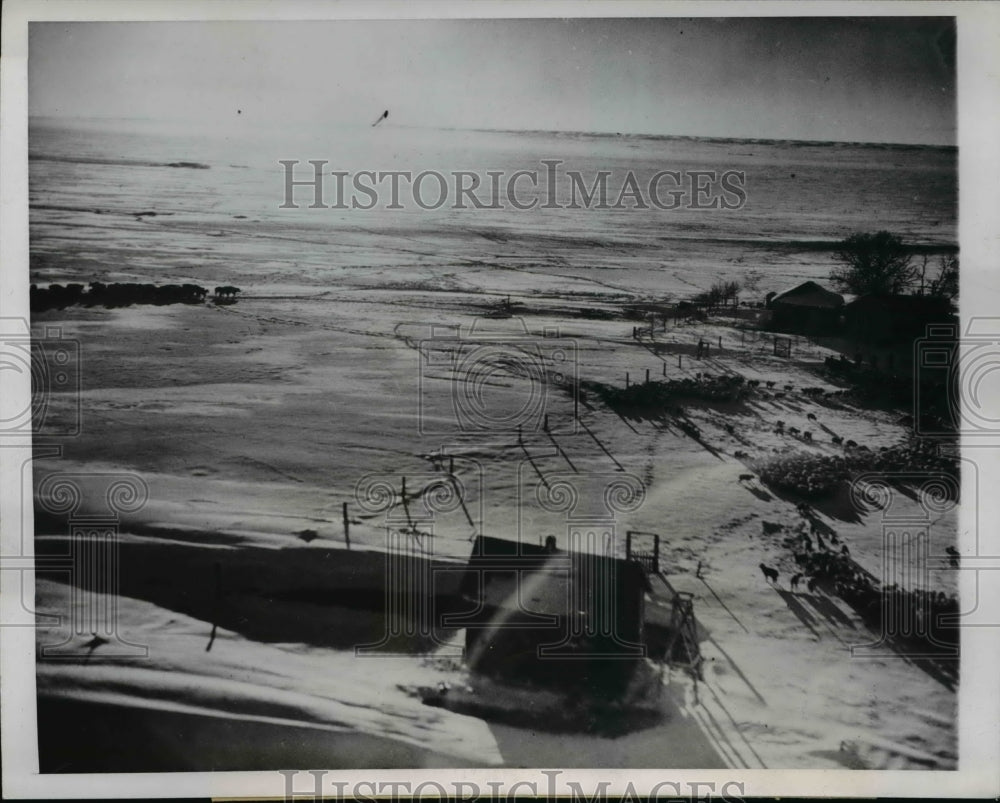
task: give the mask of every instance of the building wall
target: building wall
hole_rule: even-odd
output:
[[[505,545],[491,551],[491,544],[477,544],[468,571],[483,578],[494,576],[486,582],[463,581],[464,596],[471,615],[466,632],[466,659],[471,668],[482,673],[514,679],[565,684],[597,682],[613,685],[634,671],[634,661],[642,657],[645,590],[648,586],[642,567],[616,558],[555,553],[547,568],[535,554],[508,554],[501,565],[511,568],[489,569],[491,559],[481,557],[490,553],[493,566],[497,567],[496,555],[508,549]],[[518,608],[518,574],[522,591],[533,583],[542,583],[531,592],[531,612]],[[560,644],[553,654],[542,655],[542,646]],[[537,621],[546,615],[554,622],[550,624]],[[521,562],[525,569],[514,569]]]
[[[808,307],[800,305],[783,304],[779,302],[772,306],[771,328],[781,331],[799,333],[833,333],[839,326],[842,309]]]

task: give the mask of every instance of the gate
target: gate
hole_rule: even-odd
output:
[[[660,537],[657,533],[629,530],[626,534],[626,559],[639,563],[649,574],[659,574],[659,557]]]

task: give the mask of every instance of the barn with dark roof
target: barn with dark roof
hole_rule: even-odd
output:
[[[838,329],[845,299],[839,294],[824,288],[814,281],[806,281],[771,298],[767,304],[772,314],[770,327],[779,331],[817,334],[834,332]]]

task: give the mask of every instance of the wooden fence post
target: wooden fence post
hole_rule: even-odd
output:
[[[214,643],[216,637],[222,598],[222,567],[220,562],[214,562],[214,577],[215,581],[214,598],[214,609],[212,615],[212,619],[213,623],[209,641],[206,647],[206,652],[210,651]]]

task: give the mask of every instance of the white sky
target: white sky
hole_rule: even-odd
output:
[[[394,124],[453,127],[581,130],[635,133],[940,143],[955,143],[954,27],[950,18],[503,20],[131,23],[31,23],[29,44],[30,114],[76,117],[147,117],[224,123],[235,118],[265,123],[322,124],[369,122],[387,108]]]

